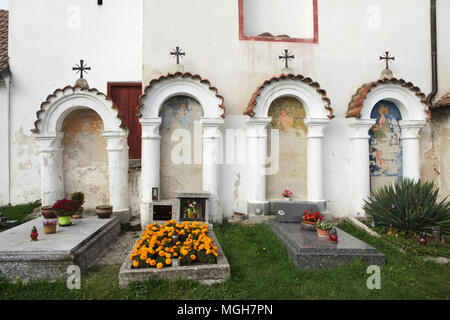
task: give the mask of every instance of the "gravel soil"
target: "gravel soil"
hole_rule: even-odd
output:
[[[141,232],[132,232],[128,231],[126,232],[121,232],[116,241],[110,244],[107,249],[103,252],[95,263],[95,265],[120,265],[124,263],[140,236]]]

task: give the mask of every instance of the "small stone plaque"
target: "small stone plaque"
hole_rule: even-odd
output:
[[[304,210],[309,211],[311,207],[314,210],[320,210],[316,204],[307,202],[283,201],[278,202],[271,202],[272,211],[275,211],[277,218],[277,222],[294,223],[299,223],[303,221]]]

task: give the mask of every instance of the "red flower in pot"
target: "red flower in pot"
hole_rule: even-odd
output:
[[[57,214],[59,218],[59,222],[60,226],[67,226],[71,224],[71,217],[78,209],[78,204],[75,202],[67,199],[63,199],[58,201],[54,204],[52,208]]]
[[[319,211],[314,211],[313,208],[310,208],[310,211],[308,211],[304,210],[304,219],[303,219],[306,224],[315,224],[320,221],[325,217],[321,215]]]

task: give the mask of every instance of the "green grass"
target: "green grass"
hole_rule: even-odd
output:
[[[332,270],[299,270],[292,263],[283,244],[267,225],[256,225],[248,227],[226,224],[214,226],[215,232],[231,266],[231,279],[225,283],[211,286],[205,286],[193,281],[178,281],[174,282],[153,279],[142,283],[134,283],[127,289],[118,289],[118,274],[120,266],[95,267],[82,274],[82,290],[67,290],[65,281],[50,283],[43,281],[36,281],[25,285],[20,283],[14,284],[0,283],[0,299],[153,299],[195,299],[231,299],[256,299],[269,300],[284,299],[288,300],[297,299],[450,299],[450,274],[448,266],[426,261],[408,253],[401,253],[384,240],[372,237],[345,222],[341,228],[377,248],[386,255],[387,263],[382,269],[381,290],[369,290],[366,285],[367,279],[370,275],[366,273],[366,267],[359,260],[350,265]]]
[[[443,243],[436,241],[432,241],[431,235],[427,235],[427,242],[426,246],[419,245],[420,233],[411,233],[406,237],[404,232],[396,229],[392,227],[392,235],[388,235],[389,228],[381,226],[371,227],[371,224],[367,222],[363,222],[370,228],[376,232],[380,235],[382,239],[390,243],[396,247],[403,250],[412,255],[417,256],[424,256],[441,257],[450,258],[450,243]]]
[[[36,208],[40,206],[40,203],[36,202],[34,203],[30,203],[21,205],[0,207],[0,212],[10,220],[18,220],[20,224],[29,221],[26,217]]]

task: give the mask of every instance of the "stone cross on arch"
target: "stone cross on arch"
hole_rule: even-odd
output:
[[[80,60],[80,65],[77,64],[76,67],[73,67],[73,71],[77,71],[77,73],[80,72],[80,79],[83,79],[83,73],[87,73],[86,70],[91,70],[91,68],[84,65],[84,60]]]
[[[280,55],[279,58],[280,60],[284,60],[285,62],[285,66],[286,70],[288,68],[288,64],[289,60],[292,60],[296,57],[290,53],[288,49],[285,49],[284,51],[284,55]]]
[[[389,62],[390,60],[395,61],[395,57],[391,57],[389,51],[386,51],[384,56],[380,56],[379,60],[385,60],[386,65],[386,69],[389,70]]]
[[[177,61],[177,65],[179,64],[179,60],[180,56],[185,56],[185,52],[181,52],[181,48],[177,46],[175,50],[172,52],[170,52],[170,55],[176,56]]]

